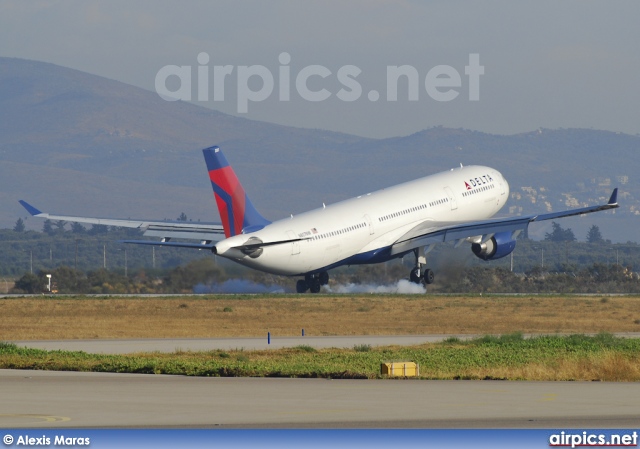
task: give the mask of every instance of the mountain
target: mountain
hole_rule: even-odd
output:
[[[555,210],[606,200],[614,186],[619,186],[621,208],[615,214],[563,221],[563,225],[571,226],[581,240],[592,223],[600,225],[605,237],[616,241],[636,240],[636,215],[640,214],[639,178],[635,175],[640,168],[640,137],[590,129],[542,129],[527,133],[505,136],[466,130],[436,127],[407,136],[384,139],[369,139],[325,130],[296,128],[249,120],[183,102],[166,102],[153,92],[53,64],[0,57],[0,226],[9,227],[26,214],[16,201],[24,198],[42,209],[68,214],[175,219],[183,211],[191,218],[216,222],[218,218],[200,149],[215,144],[221,146],[260,211],[269,218],[275,219],[362,193],[463,164],[487,164],[500,170],[510,182],[512,195],[507,212],[514,214]],[[28,226],[40,229],[41,220],[28,220]],[[532,233],[543,236],[545,226]]]
[[[314,190],[327,191],[326,178],[336,182],[337,177],[310,177],[310,166],[315,165],[319,155],[326,155],[326,168],[343,158],[343,148],[349,144],[368,140],[344,134],[287,127],[243,119],[182,102],[166,102],[154,93],[118,82],[50,64],[9,58],[0,58],[0,174],[2,181],[0,197],[1,210],[6,211],[0,222],[4,227],[22,213],[14,204],[19,198],[28,199],[39,206],[71,213],[176,218],[183,210],[190,216],[210,221],[218,219],[200,148],[216,144],[221,146],[255,200],[267,214],[275,218],[305,209],[307,205],[300,198]],[[322,199],[333,201],[341,194],[337,192]],[[280,203],[273,201],[273,197],[284,198]]]

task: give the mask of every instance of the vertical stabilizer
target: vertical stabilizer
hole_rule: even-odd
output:
[[[226,237],[237,235],[245,231],[255,231],[271,223],[260,215],[251,202],[232,168],[217,145],[203,150],[204,155],[210,179]]]

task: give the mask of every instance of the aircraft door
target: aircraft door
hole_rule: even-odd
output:
[[[365,215],[364,218],[368,226],[370,235],[374,235],[375,233],[373,223],[369,215]]]
[[[456,210],[457,208],[457,203],[456,198],[451,188],[447,186],[444,189],[449,199],[450,204],[451,206],[451,210]]]
[[[291,243],[292,247],[291,246],[292,250],[291,255],[296,255],[300,253],[300,241],[295,241]],[[287,232],[287,239],[289,240],[293,240],[298,238],[294,231],[290,230],[288,231]]]

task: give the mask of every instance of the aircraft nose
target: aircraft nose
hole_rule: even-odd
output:
[[[506,179],[501,175],[500,175],[502,179],[502,183],[504,192],[503,193],[508,197],[510,192],[510,188],[508,183]]]

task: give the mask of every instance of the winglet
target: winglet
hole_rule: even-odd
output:
[[[615,188],[612,193],[610,198],[608,202],[608,205],[617,205],[617,198],[618,188]]]
[[[36,216],[42,214],[42,212],[25,201],[23,200],[19,200],[19,202],[32,216]]]

